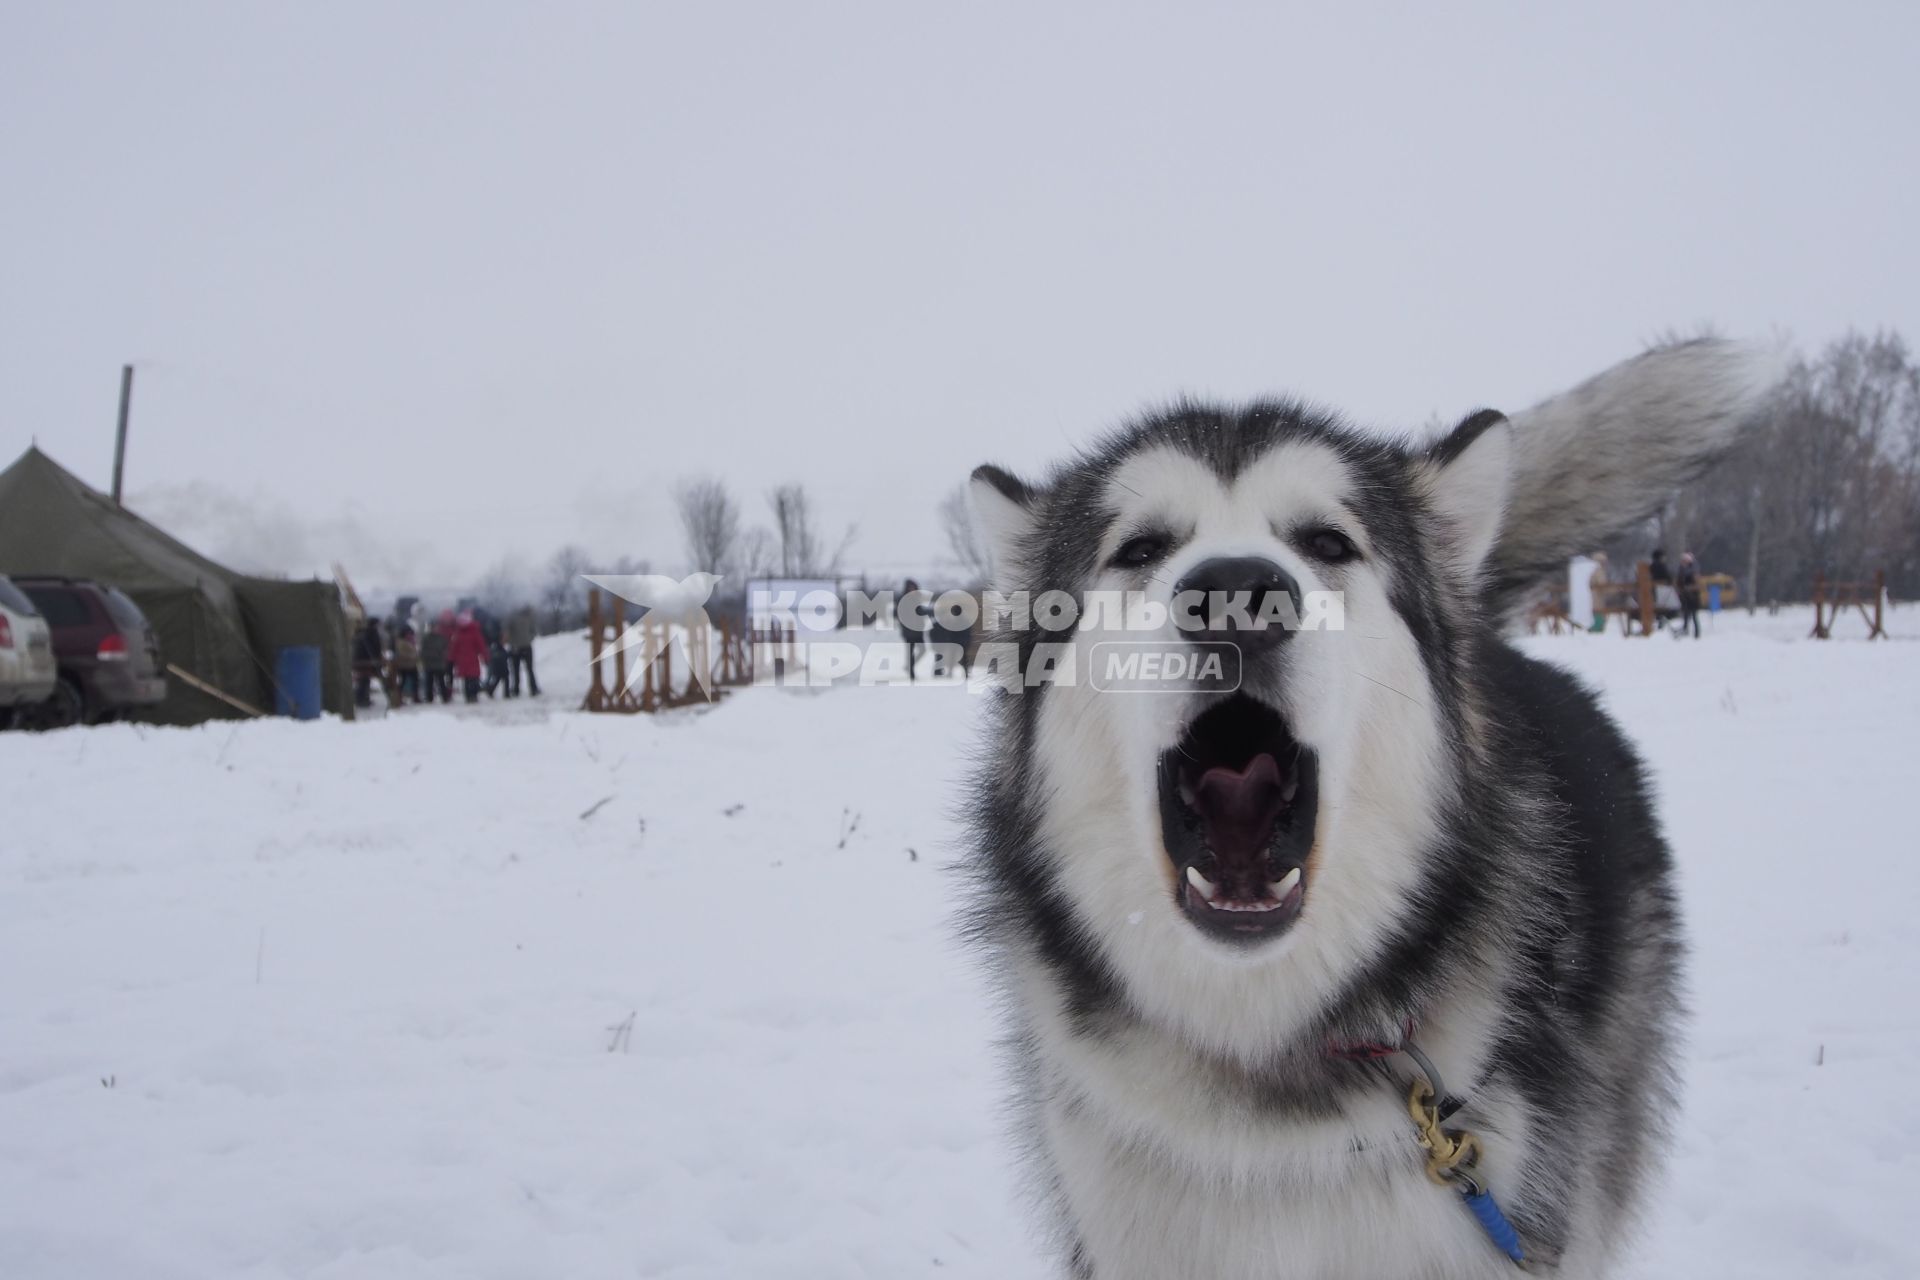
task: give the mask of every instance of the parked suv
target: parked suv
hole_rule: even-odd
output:
[[[91,580],[45,576],[15,576],[14,583],[29,597],[51,629],[53,650],[59,669],[58,683],[40,718],[51,726],[106,721],[136,708],[159,703],[167,696],[158,639],[138,606],[120,590]]]
[[[29,713],[53,693],[58,675],[48,626],[31,600],[6,577],[0,575],[0,728],[5,728],[24,711]]]

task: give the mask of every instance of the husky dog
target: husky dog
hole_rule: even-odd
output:
[[[995,548],[999,592],[1121,593],[1132,603],[1048,633],[1033,612],[998,637],[1026,668],[993,703],[974,804],[975,934],[992,951],[1010,1015],[1019,1114],[1034,1183],[1068,1275],[1105,1280],[1492,1277],[1516,1272],[1497,1227],[1513,1229],[1530,1270],[1575,1278],[1605,1275],[1632,1231],[1674,1106],[1681,936],[1670,860],[1637,755],[1591,694],[1564,671],[1522,656],[1503,637],[1505,620],[1570,556],[1634,525],[1731,442],[1774,381],[1773,352],[1708,338],[1650,351],[1514,418],[1481,411],[1428,448],[1380,440],[1293,400],[1226,408],[1186,403],[1137,421],[1035,485],[988,465],[975,472],[972,499]],[[1242,657],[1237,685],[1130,694],[1094,687],[1096,645],[1143,639],[1172,648],[1230,641]],[[1416,1119],[1423,1084],[1444,1124],[1433,1144],[1475,1140],[1433,1170]],[[1339,593],[1343,627],[1280,625],[1318,593]],[[1241,604],[1240,613],[1178,609],[1195,592]]]

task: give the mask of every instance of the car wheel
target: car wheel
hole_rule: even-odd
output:
[[[71,681],[63,678],[57,682],[53,693],[35,709],[34,727],[45,729],[65,728],[83,723],[85,716],[85,701],[81,690]]]

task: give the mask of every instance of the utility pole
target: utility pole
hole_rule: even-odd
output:
[[[122,484],[134,369],[131,364],[123,365],[112,483],[112,498],[116,506],[122,505]]]

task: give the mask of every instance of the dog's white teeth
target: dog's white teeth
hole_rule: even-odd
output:
[[[1302,874],[1302,868],[1296,867],[1291,870],[1280,880],[1269,885],[1269,890],[1276,899],[1284,899],[1300,882]]]
[[[1218,887],[1198,871],[1197,867],[1189,865],[1186,870],[1186,876],[1189,884],[1206,898],[1211,899],[1218,895]]]

